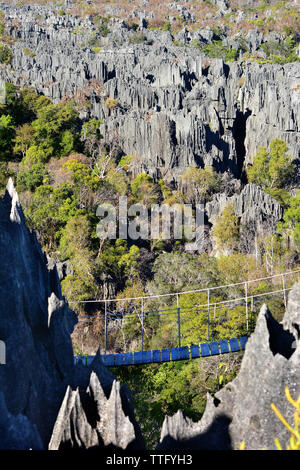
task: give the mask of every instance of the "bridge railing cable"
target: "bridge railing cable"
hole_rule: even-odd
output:
[[[253,330],[256,312],[263,299],[275,297],[283,297],[284,306],[287,306],[287,293],[291,288],[286,285],[286,277],[299,274],[300,269],[285,273],[247,281],[220,286],[216,286],[188,291],[166,294],[160,294],[153,296],[118,299],[103,299],[87,301],[83,301],[79,303],[99,303],[101,309],[94,313],[80,313],[78,317],[79,322],[92,322],[97,320],[104,325],[104,354],[115,349],[122,348],[125,353],[130,342],[127,331],[140,329],[141,343],[141,350],[144,351],[145,333],[147,337],[147,326],[152,319],[170,323],[170,341],[175,339],[174,333],[177,328],[177,345],[181,347],[182,341],[186,342],[186,334],[189,338],[187,323],[191,321],[195,328],[199,328],[199,337],[204,335],[203,326],[207,328],[207,341],[209,342],[219,337],[223,326],[229,324],[231,312],[238,308],[239,319],[235,315],[234,320],[241,326],[243,334],[249,335]],[[145,309],[145,299],[166,297],[175,296],[175,304],[166,307]],[[208,301],[199,304],[186,306],[180,305],[180,295],[204,293]],[[251,284],[273,279],[277,280],[276,284],[283,284],[279,287],[265,292],[258,292],[249,288]],[[238,286],[241,288],[236,292],[241,294],[229,299],[214,296],[213,293],[225,288],[227,289]],[[132,307],[130,302],[139,300],[139,304]],[[126,331],[125,325],[129,326]]]

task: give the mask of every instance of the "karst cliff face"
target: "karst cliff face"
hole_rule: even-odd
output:
[[[7,31],[17,41],[12,45],[13,55],[12,68],[2,67],[1,78],[10,80],[23,86],[32,86],[55,101],[78,93],[89,100],[89,106],[82,110],[82,116],[94,115],[103,121],[102,132],[105,139],[119,145],[123,153],[136,156],[138,171],[145,170],[154,176],[176,181],[189,165],[202,167],[210,164],[220,172],[230,171],[235,177],[240,178],[244,163],[251,162],[260,145],[268,145],[273,138],[281,138],[288,142],[290,152],[294,158],[299,158],[300,101],[299,87],[300,75],[299,63],[282,65],[250,62],[224,63],[222,59],[208,59],[195,48],[174,46],[172,34],[167,31],[151,31],[141,28],[146,39],[143,44],[129,44],[135,33],[129,30],[125,23],[116,19],[110,25],[111,33],[106,38],[99,36],[102,46],[95,51],[88,43],[96,30],[90,18],[80,18],[70,15],[60,16],[49,7],[35,6],[5,7]],[[207,30],[193,33],[184,30],[179,39],[182,44],[188,44],[192,36],[206,43],[213,40],[212,32]],[[264,39],[262,34],[252,31],[245,37],[250,52],[255,52],[260,46]],[[116,100],[115,106],[110,109],[104,104],[107,97]],[[34,54],[28,54],[24,48],[30,49]]]
[[[34,235],[27,229],[16,192],[10,180],[4,199],[0,199],[0,340],[5,346],[5,364],[0,363],[0,449],[47,449],[51,440],[51,448],[83,448],[112,446],[116,448],[142,449],[144,445],[139,428],[135,420],[129,392],[125,387],[121,387],[110,372],[103,365],[99,355],[90,367],[86,367],[81,363],[74,365],[73,349],[70,335],[77,320],[76,315],[70,310],[61,293],[60,284],[55,265],[47,266],[47,258],[43,253]],[[79,404],[76,409],[77,414],[71,416],[73,426],[71,432],[63,431],[60,419],[67,399],[71,414],[72,408],[69,402]],[[85,414],[87,398],[90,409],[98,411],[93,414]],[[111,431],[102,423],[110,423]],[[63,425],[67,427],[67,416],[63,421]]]

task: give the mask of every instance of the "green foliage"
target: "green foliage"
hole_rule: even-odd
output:
[[[124,276],[131,281],[138,278],[138,271],[137,269],[139,261],[140,254],[140,250],[137,246],[133,245],[130,248],[128,253],[122,255],[119,260],[118,262],[118,266],[124,270]]]
[[[8,164],[6,163],[8,162],[1,162],[0,160],[0,194],[3,194],[5,190],[8,180],[8,178],[13,176],[14,175],[12,170],[10,169]]]
[[[91,243],[91,233],[92,229],[88,217],[85,215],[78,215],[68,220],[67,224],[62,231],[62,234],[60,240],[59,248],[61,256],[64,259],[74,258],[79,251],[83,251],[89,248]]]
[[[0,43],[0,63],[3,64],[7,64],[5,65],[11,64],[13,55],[12,56],[12,52],[9,46],[5,45],[7,44]]]
[[[61,167],[66,171],[71,174],[74,184],[78,187],[85,186],[91,189],[96,189],[99,185],[99,179],[95,176],[94,176],[92,171],[89,166],[75,159],[71,159],[66,162]]]
[[[98,288],[95,278],[96,272],[96,266],[91,248],[91,239],[92,227],[87,216],[78,214],[69,219],[62,231],[59,248],[63,259],[69,258],[74,272],[72,275],[68,275],[62,282],[62,289],[63,293],[70,302],[72,300],[79,301],[85,300],[96,297]],[[80,310],[82,306],[80,304],[76,306],[76,310]]]
[[[110,16],[105,17],[100,15],[96,15],[94,18],[94,23],[98,30],[101,36],[106,37],[110,32],[110,30],[108,26],[110,20]]]
[[[166,21],[163,26],[162,29],[164,31],[170,31],[171,29],[171,25],[170,21]]]
[[[93,118],[83,123],[81,131],[81,136],[83,140],[85,140],[91,137],[95,137],[98,141],[102,138],[99,127],[101,123],[102,125],[102,121],[100,121],[96,118]]]
[[[222,249],[226,248],[232,250],[236,250],[239,239],[240,226],[239,220],[235,213],[232,203],[228,203],[224,209],[221,216],[217,218],[217,220],[213,228],[213,233],[217,243],[218,247]]]
[[[295,170],[295,166],[292,162],[292,157],[287,154],[288,147],[287,143],[280,139],[273,139],[270,144],[269,149],[262,146],[259,147],[259,151],[253,160],[253,164],[246,169],[248,178],[249,181],[258,185],[264,190],[275,197],[278,193],[271,191],[281,189],[288,185]]]
[[[14,141],[14,151],[17,155],[21,154],[24,159],[25,156],[27,151],[33,142],[34,140],[34,130],[30,124],[25,123],[23,126],[19,126],[16,130],[16,134],[13,143]]]
[[[122,256],[126,255],[128,252],[127,247],[127,243],[125,240],[117,239],[114,243],[109,240],[105,243],[103,247],[100,255],[97,261],[100,269],[103,272],[107,272],[117,278],[120,278],[121,276],[123,266],[119,262]]]
[[[203,54],[204,53],[211,58],[222,58],[226,61],[235,61],[238,59],[239,55],[239,49],[231,48],[227,46],[226,46],[219,40],[214,40],[213,43],[205,45],[202,49]]]
[[[140,173],[131,183],[131,191],[137,202],[140,202],[146,205],[154,204],[157,202],[159,194],[159,187],[153,182],[153,178],[145,173]]]
[[[219,191],[221,187],[221,180],[219,176],[212,167],[208,166],[203,169],[191,167],[190,166],[182,176],[182,180],[186,187],[186,195],[189,201],[196,203],[202,202],[205,200],[209,200],[213,194]]]
[[[16,100],[17,88],[14,84],[9,82],[5,82],[5,107],[7,111],[13,115],[13,109],[16,104]]]
[[[88,46],[91,48],[95,47],[99,47],[100,46],[100,42],[98,37],[94,32],[90,37],[88,41]]]
[[[36,145],[31,145],[26,151],[25,156],[22,160],[22,166],[29,168],[33,165],[37,164],[44,163],[48,160],[51,154],[46,152],[44,149],[40,148]]]
[[[290,236],[291,236],[296,246],[300,246],[300,191],[298,191],[297,195],[289,199],[289,204],[287,209],[284,214],[283,218],[283,222],[279,224],[279,229],[281,232],[285,231]]]
[[[115,108],[118,107],[118,101],[112,98],[108,97],[105,102],[106,103],[104,103],[107,108],[110,109],[110,110]]]
[[[136,417],[140,425],[148,449],[155,448],[159,440],[161,427],[166,415],[172,416],[180,409],[184,414],[195,422],[200,420],[205,409],[207,393],[213,394],[219,390],[221,386],[227,383],[234,378],[238,370],[240,360],[236,359],[236,362],[230,361],[225,364],[214,358],[200,359],[189,361],[181,361],[156,365],[137,366],[124,368],[114,368],[113,372],[121,383],[126,383],[131,390]]]
[[[20,191],[27,191],[25,190],[34,191],[38,187],[42,185],[45,180],[46,174],[47,176],[47,171],[45,167],[42,163],[37,163],[32,165],[32,167],[28,170],[18,172],[17,181],[17,190]]]
[[[0,118],[0,146],[1,154],[0,159],[4,159],[8,158],[12,150],[13,138],[15,134],[15,124],[13,119],[11,115],[1,115]]]
[[[37,232],[40,239],[46,249],[50,248],[55,248],[61,234],[61,230],[71,218],[82,213],[82,210],[78,209],[78,200],[74,194],[74,187],[68,183],[64,183],[55,188],[47,184],[37,187],[28,208],[25,212],[29,226],[34,228]]]
[[[268,59],[275,63],[283,65],[290,62],[300,61],[296,53],[296,42],[293,37],[289,36],[283,42],[271,41],[266,42],[262,44],[262,48],[266,54]]]
[[[32,122],[32,126],[34,130],[34,141],[39,151],[43,151],[45,156],[45,162],[52,156],[59,157],[69,155],[71,152],[76,150],[77,144],[75,136],[78,116],[78,112],[74,108],[70,102],[55,105],[51,104],[38,110],[37,115],[37,119]]]
[[[147,283],[148,291],[153,294],[178,292],[188,290],[200,284],[204,287],[216,282],[218,273],[217,272],[216,260],[211,258],[207,255],[195,256],[187,253],[174,252],[170,253],[161,253],[156,259],[153,265],[153,280]]]
[[[35,89],[31,87],[27,88],[21,90],[21,102],[23,111],[27,111],[26,120],[31,120],[36,118],[39,111],[41,113],[44,108],[51,105],[51,100],[43,95],[36,93]]]

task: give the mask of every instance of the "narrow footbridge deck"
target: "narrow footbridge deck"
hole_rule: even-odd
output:
[[[186,346],[166,349],[135,352],[101,355],[102,360],[107,367],[111,367],[128,366],[155,363],[160,363],[181,360],[195,359],[201,357],[208,357],[222,354],[239,352],[244,350],[249,336],[244,336],[239,338],[234,338],[195,345]],[[75,364],[81,361],[86,365],[90,365],[95,356],[75,356],[74,358]]]

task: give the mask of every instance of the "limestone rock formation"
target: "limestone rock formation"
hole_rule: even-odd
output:
[[[207,203],[205,208],[209,223],[214,225],[228,203],[232,204],[236,215],[239,219],[241,224],[247,232],[247,237],[248,251],[253,253],[254,249],[255,237],[264,237],[276,230],[277,223],[283,218],[283,210],[279,203],[273,198],[262,190],[259,186],[249,183],[244,187],[242,191],[231,196],[227,196],[223,193],[216,194],[211,201]]]
[[[70,335],[77,320],[76,315],[70,310],[61,293],[60,284],[55,264],[47,265],[47,260],[38,243],[34,233],[30,233],[26,225],[17,194],[10,179],[4,199],[0,199],[0,340],[5,343],[6,355],[6,363],[0,365],[0,449],[47,449],[52,433],[61,406],[64,408],[66,400],[69,407],[74,397],[76,414],[72,409],[73,423],[79,415],[78,427],[85,430],[83,434],[79,432],[80,439],[68,441],[65,434],[66,446],[88,447],[92,444],[98,446],[99,442],[95,440],[93,432],[87,433],[90,416],[84,422],[85,412],[81,407],[78,390],[86,390],[89,385],[90,403],[98,412],[104,425],[102,446],[110,442],[116,447],[126,448],[127,444],[140,449],[144,446],[139,427],[135,420],[129,392],[124,385],[120,390],[113,374],[106,369],[98,353],[90,367],[86,367],[81,363],[74,365],[73,349]],[[104,394],[111,398],[106,403],[103,398]],[[109,431],[104,435],[109,424]]]
[[[119,383],[114,380],[111,390],[109,398],[106,397],[96,374],[93,371],[90,377],[90,384],[85,392],[79,390],[73,391],[68,387],[67,391],[56,421],[49,446],[49,450],[55,450],[67,448],[83,448],[87,449],[114,446],[122,449],[135,450],[141,448],[137,446],[135,428],[128,416],[125,415],[122,405],[122,395]],[[123,392],[123,399],[126,397]]]
[[[245,162],[250,164],[260,145],[268,145],[274,137],[288,141],[290,154],[299,159],[300,98],[298,87],[300,76],[300,68],[298,63],[284,65],[244,62],[224,63],[222,59],[209,59],[195,47],[178,47],[173,44],[174,39],[169,31],[152,31],[142,28],[140,32],[146,38],[139,44],[135,43],[135,34],[123,21],[115,20],[110,23],[110,33],[106,38],[98,34],[90,17],[80,18],[73,15],[60,16],[49,6],[8,6],[2,7],[6,14],[7,31],[17,41],[12,44],[13,55],[12,68],[1,68],[1,78],[24,86],[32,86],[56,102],[66,96],[79,96],[82,92],[91,105],[81,110],[82,117],[95,116],[104,121],[101,130],[105,140],[118,144],[122,152],[135,157],[137,172],[146,171],[154,176],[177,182],[188,166],[202,166],[212,165],[219,172],[229,171],[239,179]],[[213,41],[214,36],[212,30],[202,30],[192,33],[182,30],[181,36],[194,35],[181,40],[189,44],[193,38],[205,43]],[[264,39],[262,34],[252,31],[244,38],[252,52],[257,51]],[[105,105],[107,97],[115,99],[117,104],[112,110]],[[101,42],[101,51],[92,47],[94,39]],[[27,54],[25,48],[31,50],[34,54]]]
[[[271,402],[275,404],[287,421],[293,423],[293,408],[285,397],[284,388],[288,387],[292,397],[298,398],[300,389],[300,345],[299,341],[300,321],[299,311],[300,303],[300,283],[295,284],[289,295],[288,306],[282,323],[278,323],[272,316],[265,305],[261,309],[255,331],[248,340],[240,371],[237,377],[212,397],[208,395],[206,410],[201,420],[197,423],[193,423],[178,412],[175,416],[166,418],[162,428],[160,443],[158,449],[162,450],[231,449],[237,449],[242,441],[245,441],[247,449],[275,449],[274,438],[278,437],[284,447],[288,442],[290,433],[282,424],[271,408]]]

